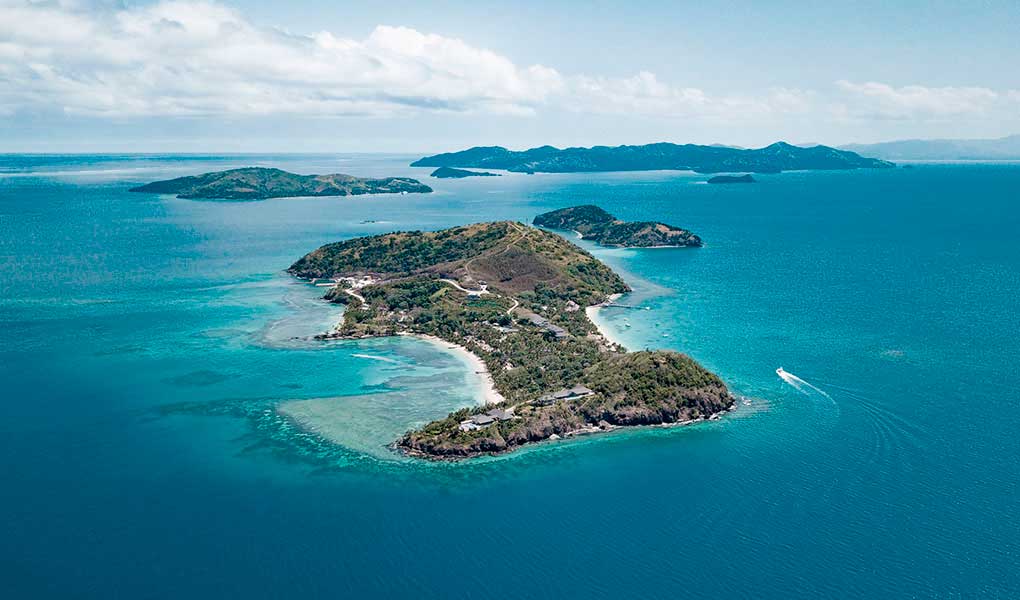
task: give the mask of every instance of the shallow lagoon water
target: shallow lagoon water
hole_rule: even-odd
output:
[[[753,186],[704,186],[693,173],[621,173],[434,180],[435,195],[206,203],[125,192],[141,181],[256,163],[305,172],[427,176],[403,156],[288,156],[0,157],[0,374],[3,380],[3,576],[12,597],[417,596],[471,597],[513,589],[522,597],[1012,597],[1018,595],[1020,374],[1017,369],[1020,277],[1016,165],[920,165],[913,170],[765,175]],[[453,465],[394,459],[384,445],[392,432],[474,401],[471,375],[455,358],[413,339],[321,344],[306,339],[336,321],[340,310],[316,300],[321,291],[293,282],[282,271],[303,253],[327,241],[397,229],[427,229],[500,218],[527,220],[543,210],[593,202],[625,219],[658,219],[693,229],[707,241],[705,249],[635,251],[586,247],[624,273],[636,291],[622,300],[641,309],[608,309],[601,316],[629,348],[662,347],[687,351],[719,374],[748,401],[724,420],[683,428],[635,430],[536,447],[510,456]],[[286,406],[327,419],[347,448],[297,427]],[[779,365],[825,392],[799,391],[774,374]],[[524,584],[490,576],[495,571],[527,573]]]

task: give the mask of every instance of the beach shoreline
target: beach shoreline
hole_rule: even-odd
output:
[[[600,317],[600,311],[604,308],[605,303],[598,304],[585,307],[585,314],[589,320],[596,328],[600,335],[605,338],[609,342],[618,346],[626,351],[626,347],[619,338],[610,333],[610,328]],[[613,294],[608,297],[607,302],[613,302],[623,295],[621,294]]]
[[[477,376],[480,397],[479,405],[483,406],[501,403],[506,400],[496,389],[492,376],[483,360],[465,347],[436,336],[413,333],[399,333],[400,336],[417,338],[437,346],[458,356],[471,367],[472,372]]]

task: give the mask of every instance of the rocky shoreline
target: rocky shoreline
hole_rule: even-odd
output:
[[[735,400],[728,407],[704,417],[672,422],[641,424],[615,425],[607,423],[603,425],[594,425],[565,432],[561,434],[553,433],[544,438],[530,439],[526,445],[547,444],[595,435],[604,434],[626,430],[648,428],[660,428],[667,429],[685,427],[722,419],[725,415],[736,410],[739,405]],[[406,456],[423,459],[435,462],[456,463],[474,458],[503,456],[514,452],[524,446],[524,444],[499,450],[485,451],[461,455],[438,455],[405,446],[399,440],[390,444],[390,448]]]

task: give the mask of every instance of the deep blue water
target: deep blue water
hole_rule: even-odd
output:
[[[1010,598],[1020,596],[1020,241],[1020,164],[919,165],[913,170],[765,175],[756,186],[709,186],[690,173],[547,175],[432,181],[435,195],[230,202],[193,201],[126,193],[139,182],[254,163],[307,172],[427,176],[395,156],[150,156],[0,156],[0,437],[0,515],[0,580],[9,598],[444,597]],[[427,229],[501,218],[530,220],[538,211],[593,202],[626,219],[654,219],[692,228],[708,242],[704,249],[609,250],[586,246],[626,275],[636,289],[629,301],[649,310],[606,310],[603,319],[628,346],[683,349],[720,374],[747,402],[722,421],[682,429],[633,431],[535,448],[504,458],[449,466],[394,459],[385,446],[391,433],[473,401],[471,374],[454,357],[411,339],[317,345],[302,339],[335,321],[339,311],[281,273],[295,258],[327,241],[396,229]],[[297,428],[279,410],[307,406],[345,446]],[[779,365],[803,379],[800,390],[775,376]]]

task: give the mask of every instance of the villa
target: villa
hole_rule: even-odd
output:
[[[483,414],[475,415],[461,422],[458,428],[462,431],[471,431],[487,427],[499,421],[509,420],[514,418],[513,412],[497,408],[488,411]]]
[[[551,323],[548,319],[530,311],[524,317],[537,326],[544,328],[556,338],[562,339],[570,336],[567,331],[561,327]]]
[[[594,394],[594,391],[582,385],[576,385],[570,388],[567,388],[541,396],[535,402],[535,404],[542,405],[548,405],[560,400],[569,400],[581,398]]]

